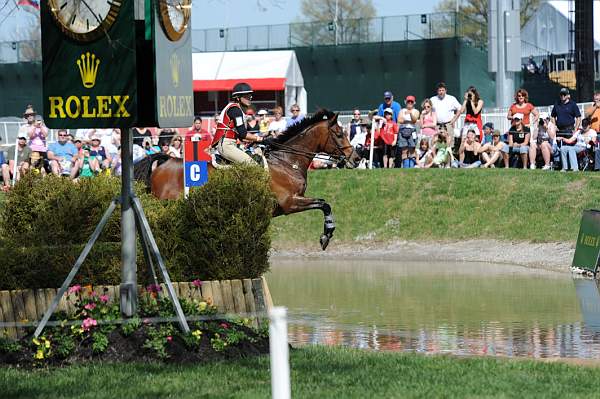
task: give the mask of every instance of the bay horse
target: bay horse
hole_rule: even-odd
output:
[[[324,229],[320,239],[321,248],[325,250],[335,230],[335,222],[330,205],[323,199],[304,197],[307,186],[307,171],[316,154],[326,154],[341,166],[353,167],[360,158],[351,145],[337,121],[338,115],[323,108],[313,115],[292,126],[270,142],[264,150],[271,178],[270,186],[278,204],[274,210],[273,216],[287,215],[308,210],[317,209],[322,210],[324,217]],[[160,199],[178,199],[184,190],[182,160],[158,155],[154,155],[136,163],[135,172],[136,179],[146,181],[154,195]],[[152,171],[150,165],[158,160],[163,162]],[[213,169],[209,162],[209,174]]]

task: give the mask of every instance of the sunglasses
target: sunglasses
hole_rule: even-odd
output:
[[[69,135],[66,134],[58,134],[59,137],[65,137]]]
[[[298,112],[301,110],[297,109],[292,109],[291,112]]]

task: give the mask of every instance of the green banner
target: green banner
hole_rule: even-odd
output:
[[[43,113],[46,125],[52,128],[107,128],[114,127],[127,128],[135,125],[137,118],[136,37],[134,18],[134,1],[130,0],[89,1],[85,2],[53,0],[41,0],[41,11],[43,72]]]
[[[191,19],[189,8],[181,10],[181,7],[191,7],[191,1],[181,1],[174,8],[169,2],[158,0],[154,15],[154,50],[155,60],[156,104],[157,122],[159,127],[188,127],[192,125],[194,114],[192,68]]]
[[[598,266],[598,259],[600,252],[600,210],[584,210],[580,227],[574,258],[572,264],[572,266],[595,272]]]

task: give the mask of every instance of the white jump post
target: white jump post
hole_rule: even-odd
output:
[[[370,133],[371,137],[370,141],[369,160],[369,169],[373,169],[373,161],[374,147],[375,127],[376,122],[372,121],[371,129]]]
[[[289,355],[287,328],[287,309],[284,307],[274,307],[269,310],[269,317],[270,321],[269,328],[270,356],[272,399],[290,399],[291,395]]]

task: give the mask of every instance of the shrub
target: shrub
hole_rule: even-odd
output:
[[[268,185],[268,175],[257,167],[237,166],[231,169],[215,171],[205,186],[190,191],[189,200],[159,201],[144,192],[142,186],[136,186],[151,228],[173,281],[191,281],[195,279],[229,279],[258,277],[268,269],[268,251],[270,247],[269,227],[274,201]],[[70,270],[110,202],[119,193],[120,179],[104,177],[82,180],[76,184],[67,179],[49,176],[42,179],[31,174],[24,177],[7,196],[6,201],[0,212],[0,289],[36,288],[59,287]],[[117,209],[75,278],[74,283],[98,285],[115,285],[120,283],[120,217]],[[138,244],[138,273],[140,285],[144,283],[147,275],[141,249]]]

